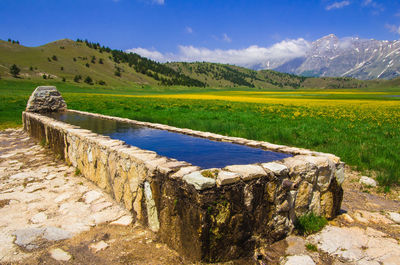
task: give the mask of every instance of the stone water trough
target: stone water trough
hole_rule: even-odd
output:
[[[160,239],[181,254],[194,261],[226,261],[251,254],[260,244],[271,243],[286,236],[292,231],[299,216],[312,212],[330,219],[337,215],[340,209],[343,193],[341,186],[344,179],[344,163],[334,155],[297,148],[197,131],[97,114],[68,110],[64,100],[55,87],[40,86],[34,91],[28,102],[26,110],[22,115],[24,128],[31,136],[44,143],[60,157],[73,166],[87,178],[113,196],[115,200],[131,211],[136,221],[145,225],[158,234]],[[186,162],[159,155],[155,152],[128,145],[124,142],[48,117],[48,112],[66,112],[64,111],[110,120],[158,129],[218,141],[242,145],[287,154],[291,156],[277,161],[240,165],[229,165],[223,168],[203,169]]]

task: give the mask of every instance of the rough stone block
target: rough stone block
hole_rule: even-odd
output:
[[[199,167],[195,166],[189,166],[187,167],[183,167],[178,170],[178,171],[171,175],[171,178],[176,179],[182,178],[183,176],[191,173],[195,171],[199,171],[200,169]]]
[[[287,167],[285,165],[274,162],[271,162],[267,163],[263,163],[262,165],[267,171],[271,172],[276,176],[281,176],[286,175],[289,171]]]
[[[218,174],[218,176],[216,182],[218,186],[220,186],[235,183],[240,180],[241,176],[240,174],[232,172],[226,171],[220,171]]]
[[[267,174],[261,166],[255,165],[231,165],[233,166],[228,166],[224,168],[225,170],[238,173],[241,175],[243,180],[246,181],[251,180],[255,178],[260,178],[258,177],[266,176]]]
[[[199,171],[196,171],[184,176],[183,179],[185,181],[189,184],[194,186],[196,190],[203,190],[205,189],[214,187],[216,185],[216,181],[213,179],[204,177]]]
[[[26,111],[29,112],[35,112],[42,113],[49,112],[62,111],[66,110],[67,106],[64,100],[58,90],[53,86],[38,86],[35,90],[30,97],[27,104]]]

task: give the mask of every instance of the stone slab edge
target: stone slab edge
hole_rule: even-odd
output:
[[[230,142],[273,151],[285,152],[295,156],[281,160],[268,163],[262,163],[247,165],[236,165],[228,166],[223,169],[213,169],[214,173],[212,184],[199,187],[193,184],[186,176],[195,172],[200,172],[209,171],[209,169],[202,170],[184,161],[179,161],[159,155],[155,152],[128,145],[124,141],[111,139],[110,137],[97,134],[85,129],[74,126],[37,113],[23,112],[24,115],[34,118],[46,125],[61,130],[66,134],[84,139],[89,142],[97,145],[110,151],[115,151],[120,155],[137,161],[141,161],[149,169],[150,175],[154,174],[157,170],[175,179],[181,179],[190,185],[193,185],[197,191],[225,185],[234,184],[241,181],[248,181],[262,177],[273,177],[282,178],[288,175],[290,171],[296,170],[296,168],[307,168],[307,164],[321,168],[323,164],[330,164],[332,173],[340,185],[344,179],[344,165],[337,156],[331,154],[316,152],[304,149],[271,144],[266,142],[248,140],[243,138],[225,136],[212,133],[198,131],[187,129],[183,129],[161,124],[137,121],[128,119],[74,110],[67,110],[71,112],[138,125],[200,137],[218,141]],[[226,172],[236,173],[234,177],[227,177]],[[188,169],[186,174],[180,175],[176,173],[185,172],[186,167]]]
[[[130,119],[111,116],[99,114],[76,110],[68,109],[69,112],[93,116],[102,118],[112,120],[129,123],[141,126],[144,126],[157,129],[166,130],[183,134],[195,136],[212,140],[219,141],[230,142],[234,143],[262,149],[269,151],[279,152],[294,155],[326,156],[334,160],[340,160],[340,158],[332,154],[312,151],[307,149],[274,144],[268,142],[260,141],[250,140],[243,138],[226,136],[218,134],[207,132],[198,131],[185,128],[184,129],[162,124],[146,122],[139,121]]]

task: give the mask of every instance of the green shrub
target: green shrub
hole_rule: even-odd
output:
[[[309,243],[308,242],[305,246],[307,250],[314,252],[318,251],[317,246],[313,244]]]
[[[308,235],[319,231],[327,224],[327,221],[325,217],[318,216],[313,213],[309,213],[299,217],[295,226],[298,231],[302,234]]]
[[[121,77],[121,73],[118,67],[116,71],[115,69],[114,75],[120,77]]]

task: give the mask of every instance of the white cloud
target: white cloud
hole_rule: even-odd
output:
[[[193,29],[191,27],[187,26],[185,29],[187,33],[192,34],[193,33]]]
[[[164,5],[165,1],[166,0],[137,0],[139,1],[150,4]],[[116,0],[118,1],[120,0]]]
[[[154,60],[162,62],[171,61],[183,61],[187,62],[202,61],[231,64],[252,68],[271,68],[288,60],[299,57],[304,56],[310,47],[310,43],[302,38],[282,41],[269,47],[262,47],[254,45],[241,49],[230,49],[226,50],[220,49],[212,49],[190,46],[178,46],[178,53],[167,53],[163,54],[157,51],[153,51],[142,48],[135,48],[126,51],[129,52],[134,52]]]
[[[386,24],[385,26],[389,31],[394,33],[396,34],[400,34],[400,26],[398,26],[391,24]]]
[[[326,6],[326,8],[325,9],[329,11],[329,10],[338,9],[345,7],[351,4],[350,3],[349,1],[342,1],[340,2],[335,2],[330,5]]]
[[[163,61],[165,61],[165,55],[157,51],[152,51],[144,48],[138,47],[139,48],[135,48],[126,50],[126,52],[130,53],[128,52],[136,53],[144,57],[150,58],[150,59],[162,62]]]
[[[225,33],[223,35],[223,41],[228,42],[228,43],[232,42],[231,38]]]
[[[365,0],[362,2],[362,6],[367,7],[373,8],[374,9],[373,14],[378,14],[383,11],[384,11],[384,6],[381,4],[373,0]]]

